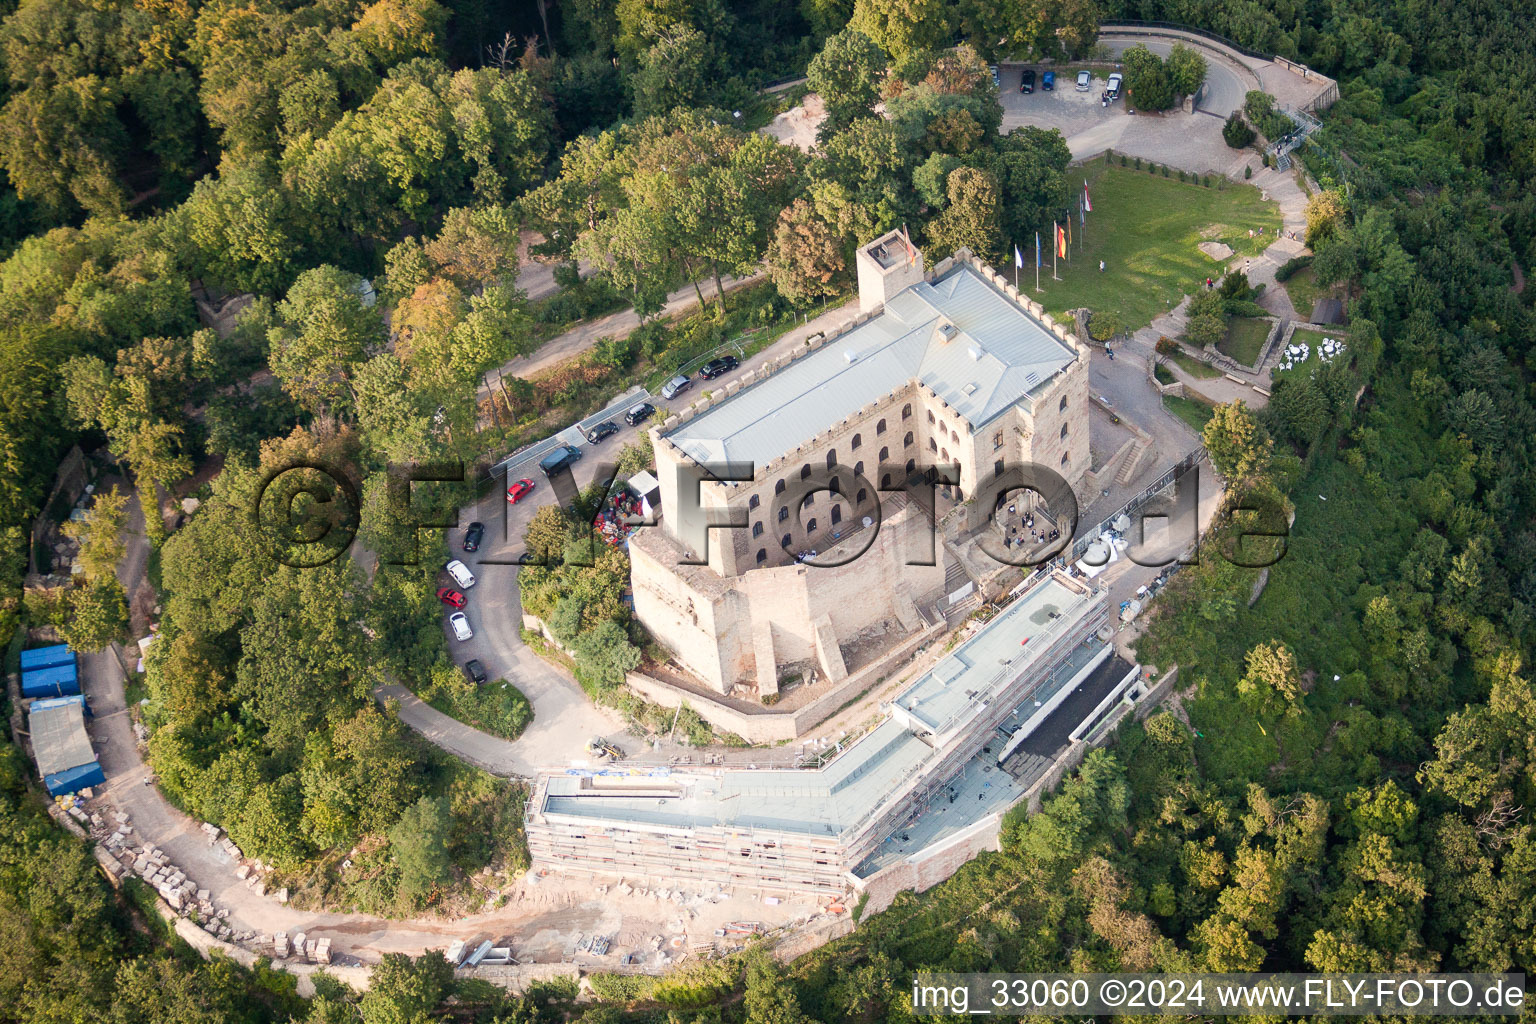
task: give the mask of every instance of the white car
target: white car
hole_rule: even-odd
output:
[[[474,636],[465,614],[457,611],[449,616],[449,621],[456,639],[461,642],[469,640]]]
[[[446,570],[460,587],[467,589],[475,586],[476,580],[474,576],[462,561],[455,559],[447,563]]]

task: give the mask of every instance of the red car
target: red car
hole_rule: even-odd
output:
[[[437,590],[437,596],[440,601],[456,609],[463,609],[467,603],[467,597],[461,592],[450,587],[442,587]]]
[[[509,503],[516,504],[524,497],[533,491],[535,487],[535,480],[524,478],[510,485],[507,491],[507,499]]]

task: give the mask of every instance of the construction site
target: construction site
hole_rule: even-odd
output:
[[[1007,606],[884,705],[879,722],[816,768],[648,766],[567,769],[544,773],[536,780],[525,820],[534,868],[647,878],[757,892],[769,897],[851,897],[883,873],[990,823],[1024,796],[1031,779],[1010,774],[1009,769],[1028,771],[1042,760],[1023,750],[1029,737],[1112,655],[1108,596],[1093,581],[1050,570],[1019,584]],[[1117,681],[1122,689],[1135,670]]]

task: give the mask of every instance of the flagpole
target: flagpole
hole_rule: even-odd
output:
[[[1041,254],[1039,233],[1037,229],[1036,234],[1036,238],[1035,289],[1037,293],[1041,291],[1039,278],[1041,262]]]
[[[1053,230],[1054,234],[1053,243],[1053,280],[1059,280],[1057,273],[1058,258],[1061,245],[1061,231],[1059,226],[1059,222],[1053,222]]]

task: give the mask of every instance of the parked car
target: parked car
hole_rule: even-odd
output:
[[[650,417],[656,412],[655,407],[649,403],[640,403],[628,410],[624,417],[627,424],[632,427],[636,426]]]
[[[476,552],[485,534],[485,527],[483,523],[477,521],[471,523],[467,529],[462,544],[462,549],[466,552]]]
[[[461,592],[450,587],[440,587],[436,592],[438,599],[445,604],[456,609],[463,609],[467,604],[467,597]]]
[[[1047,70],[1042,73],[1041,83],[1042,91],[1054,91],[1055,75],[1053,70]]]
[[[1116,72],[1109,76],[1107,90],[1107,95],[1111,101],[1118,100],[1124,76],[1120,73]]]
[[[1089,71],[1083,70],[1078,73],[1076,80],[1076,91],[1089,91],[1091,86],[1092,76]]]
[[[476,659],[471,659],[466,662],[463,667],[466,676],[473,682],[477,684],[482,684],[486,682],[488,677],[484,667],[481,662]]]
[[[739,361],[735,356],[727,355],[707,362],[701,370],[701,377],[707,380],[712,380],[739,367]]]
[[[507,488],[507,499],[509,503],[516,504],[535,489],[536,483],[531,479],[526,478],[516,481]]]
[[[685,374],[678,374],[669,380],[661,389],[661,398],[671,400],[693,385],[693,379]]]
[[[540,467],[546,476],[552,476],[556,473],[569,470],[570,466],[581,459],[583,453],[575,447],[565,445],[556,449],[541,460]]]
[[[460,587],[466,590],[473,587],[477,581],[463,561],[455,559],[448,562],[445,568],[448,573]]]
[[[619,426],[611,420],[602,422],[589,430],[586,434],[588,442],[595,445],[608,437],[619,432]]]
[[[449,622],[456,639],[461,642],[472,639],[473,633],[466,616],[463,612],[455,612],[449,616]]]
[[[1036,73],[1034,69],[1023,69],[1019,91],[1021,93],[1029,94],[1033,92],[1035,83]]]

